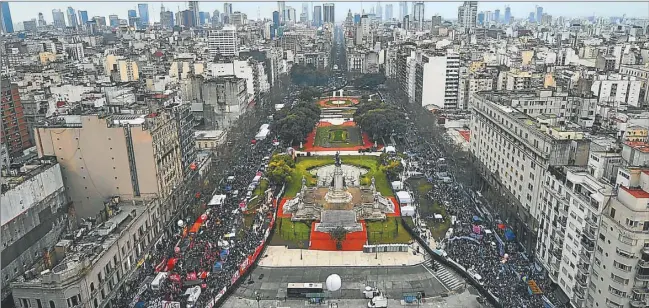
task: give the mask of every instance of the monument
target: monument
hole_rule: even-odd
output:
[[[307,187],[305,178],[302,179],[302,188],[295,198],[287,201],[283,208],[285,213],[291,213],[291,221],[320,221],[315,224],[315,230],[321,232],[329,232],[341,226],[350,232],[362,231],[362,226],[358,220],[386,220],[386,214],[395,213],[395,206],[393,202],[376,191],[374,178],[372,178],[370,187],[361,186],[361,177],[367,173],[366,169],[342,163],[339,153],[336,153],[334,164],[317,168],[309,171],[317,177],[316,187]]]

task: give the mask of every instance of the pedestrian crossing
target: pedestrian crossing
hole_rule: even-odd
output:
[[[454,291],[459,289],[465,285],[464,280],[460,276],[444,265],[438,262],[437,261],[437,266],[438,270],[436,271],[433,270],[431,265],[432,265],[431,259],[427,259],[423,264],[423,266],[427,267],[432,273],[436,275],[439,280],[450,290],[448,291]]]

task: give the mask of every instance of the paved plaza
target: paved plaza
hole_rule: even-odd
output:
[[[291,267],[330,266],[392,266],[415,265],[425,262],[423,254],[413,254],[411,248],[409,252],[393,252],[365,253],[361,251],[330,251],[301,249],[289,249],[284,246],[268,246],[264,257],[259,261],[259,266],[270,267]]]

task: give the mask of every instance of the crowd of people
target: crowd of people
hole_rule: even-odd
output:
[[[270,137],[264,140],[251,140],[255,135],[257,123],[263,123],[272,109],[266,108],[255,113],[247,114],[239,119],[237,127],[232,128],[226,140],[227,150],[221,153],[215,162],[208,178],[209,185],[197,188],[194,202],[188,206],[199,211],[188,210],[179,215],[180,219],[170,222],[168,229],[138,268],[136,273],[125,282],[123,290],[112,302],[118,307],[164,307],[163,302],[178,302],[183,307],[212,307],[215,303],[214,299],[236,281],[241,264],[259,248],[266,238],[274,210],[272,200],[263,192],[253,195],[246,193],[261,183],[252,180],[258,175],[263,175],[264,163],[279,147]],[[184,291],[200,286],[201,291],[200,296],[192,302]],[[160,273],[165,273],[165,277],[156,288],[151,288],[152,280]],[[224,199],[216,205],[210,202],[215,195],[226,195]],[[271,195],[275,192],[275,187],[268,187]],[[248,208],[248,203],[254,201],[254,208]]]
[[[425,134],[416,127],[414,118],[406,134],[401,139],[405,151],[408,156],[406,170],[408,174],[421,174],[434,185],[427,196],[418,196],[422,198],[428,198],[444,207],[448,216],[443,219],[452,219],[451,231],[442,239],[437,239],[437,247],[433,247],[444,251],[447,257],[464,267],[469,274],[479,278],[483,286],[499,300],[503,307],[544,307],[544,303],[550,303],[555,307],[564,307],[554,295],[553,289],[544,270],[535,265],[534,261],[529,258],[506,225],[498,219],[498,215],[489,213],[488,202],[477,193],[467,189],[454,178],[454,168],[463,167],[450,163],[444,148],[439,142],[450,142],[441,136],[436,137],[438,142],[434,143],[422,138]],[[418,232],[424,236],[431,234],[422,228]],[[436,125],[431,122],[419,122],[420,125]],[[436,219],[433,217],[424,217],[428,219]],[[410,113],[414,117],[418,116],[414,113]]]

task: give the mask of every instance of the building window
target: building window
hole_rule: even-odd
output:
[[[54,302],[55,301],[50,300],[49,303],[50,308],[56,308],[56,306]]]

